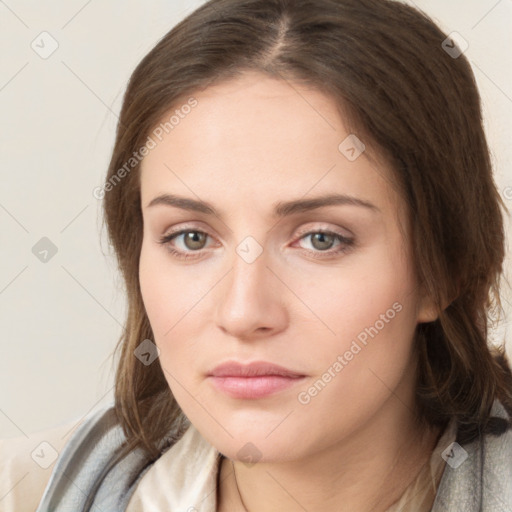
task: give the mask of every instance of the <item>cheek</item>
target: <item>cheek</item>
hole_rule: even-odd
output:
[[[187,294],[189,289],[185,287],[185,283],[180,281],[180,274],[172,270],[159,253],[159,249],[146,248],[143,243],[139,267],[139,278],[142,297],[147,315],[155,338],[155,342],[161,352],[160,358],[162,365],[168,366],[170,346],[175,337],[180,321],[186,314],[186,305],[189,301]]]
[[[393,388],[411,361],[414,334],[416,326],[414,307],[401,290],[394,288],[388,289],[380,295],[367,288],[367,292],[371,298],[356,298],[352,295],[332,297],[320,314],[329,328],[320,328],[305,334],[302,338],[304,344],[301,351],[308,362],[318,376],[329,371],[334,372],[340,376],[333,380],[344,390],[344,394],[361,397],[365,391],[371,392],[371,382],[380,387],[378,376]],[[316,341],[311,351],[311,339]],[[320,329],[324,334],[319,335]],[[330,382],[328,375],[326,379]]]
[[[395,388],[413,363],[413,342],[416,325],[416,293],[415,282],[406,259],[397,254],[387,253],[383,250],[377,251],[347,269],[340,271],[337,278],[327,281],[326,285],[300,289],[311,309],[320,320],[300,337],[301,351],[315,370],[315,376],[308,384],[318,383],[310,393],[305,389],[304,402],[313,397],[320,407],[328,407],[334,403],[343,403],[344,415],[352,408],[355,415],[363,408],[378,404],[382,397]],[[316,341],[311,351],[311,339]]]
[[[415,279],[406,255],[401,252],[401,246],[398,239],[397,244],[378,244],[360,256],[356,254],[348,258],[338,267],[331,270],[328,280],[325,269],[318,269],[306,280],[298,274],[290,280],[296,284],[294,291],[301,298],[318,321],[316,323],[317,332],[324,342],[323,346],[329,351],[344,351],[349,349],[352,340],[358,339],[363,346],[371,340],[379,340],[378,346],[385,348],[391,348],[402,342],[410,345],[410,338],[416,326],[416,313],[417,293]]]
[[[407,386],[401,386],[401,382],[413,382],[411,374],[414,370],[413,341],[415,327],[414,310],[406,299],[407,295],[395,286],[384,287],[387,293],[376,294],[376,288],[367,287],[362,298],[355,299],[349,293],[345,296],[340,293],[327,304],[330,309],[324,309],[325,318],[329,317],[331,328],[336,332],[335,336],[324,328],[322,337],[311,331],[303,337],[315,340],[314,351],[304,345],[301,349],[305,361],[315,370],[307,381],[296,391],[296,418],[303,418],[304,426],[298,426],[305,445],[317,443],[315,430],[311,426],[309,418],[322,418],[326,442],[333,442],[364,427],[384,404],[395,396],[406,405],[410,399]]]
[[[147,314],[155,337],[160,340],[170,337],[180,321],[190,314],[194,314],[194,306],[205,292],[190,267],[178,267],[170,261],[170,257],[164,247],[150,247],[151,242],[144,242],[142,247],[139,266],[139,278],[142,296]]]
[[[207,303],[208,291],[212,286],[207,279],[199,280],[193,266],[178,266],[170,261],[165,249],[159,247],[155,248],[142,245],[139,269],[139,277],[141,292],[145,308],[154,336],[154,342],[160,350],[160,364],[171,390],[180,403],[187,400],[188,395],[183,393],[180,383],[190,389],[197,384],[198,373],[194,372],[198,366],[198,357],[202,352],[197,341],[201,339],[201,328],[208,313],[203,309]]]
[[[140,270],[140,277],[141,291],[146,311],[154,336],[154,342],[160,351],[159,362],[164,376],[173,395],[182,406],[187,404],[189,398],[187,394],[182,392],[182,387],[190,388],[189,378],[194,364],[193,355],[192,340],[196,338],[193,332],[184,333],[183,328],[186,324],[188,318],[185,306],[187,301],[183,294],[176,292],[176,280],[172,276],[160,271],[156,265],[150,266],[142,264]]]

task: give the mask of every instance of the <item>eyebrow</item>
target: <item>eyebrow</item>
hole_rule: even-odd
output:
[[[305,212],[328,206],[337,205],[346,205],[362,207],[366,208],[374,212],[380,212],[379,208],[370,202],[356,197],[344,194],[330,194],[324,196],[308,199],[300,199],[288,201],[281,201],[275,204],[273,213],[275,217],[283,217]],[[153,198],[146,208],[158,205],[162,205],[174,207],[189,211],[222,217],[211,204],[207,202],[179,196],[171,194],[163,194]]]

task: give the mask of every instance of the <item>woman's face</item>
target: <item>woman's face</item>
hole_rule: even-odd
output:
[[[172,392],[187,417],[210,443],[230,458],[268,461],[293,460],[334,446],[386,414],[402,414],[412,405],[414,396],[415,358],[412,348],[416,323],[433,320],[432,309],[422,297],[414,275],[409,244],[400,231],[399,223],[407,224],[399,195],[391,185],[389,168],[371,163],[360,144],[346,130],[333,102],[320,92],[248,72],[239,79],[211,87],[194,96],[193,108],[176,106],[162,122],[176,115],[174,124],[162,125],[150,135],[155,143],[143,161],[141,171],[141,199],[145,227],[140,263],[140,289],[160,354],[159,361]],[[291,375],[278,375],[274,369],[263,369],[264,376],[236,376],[236,369],[215,373],[216,366],[230,361],[241,365],[263,361],[289,369]],[[161,245],[162,237],[177,235]]]

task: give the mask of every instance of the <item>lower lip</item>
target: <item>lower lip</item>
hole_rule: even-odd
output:
[[[265,397],[286,389],[298,383],[303,381],[304,377],[290,377],[271,375],[266,376],[244,377],[220,377],[210,376],[209,378],[215,387],[221,391],[234,398],[251,399],[255,399]]]

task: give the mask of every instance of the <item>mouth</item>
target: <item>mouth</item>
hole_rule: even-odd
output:
[[[242,364],[235,361],[229,361],[214,368],[208,375],[208,379],[216,389],[234,398],[247,399],[256,399],[266,397],[289,388],[301,382],[305,379],[306,375],[297,372],[275,364],[267,362],[255,362],[248,364]]]

